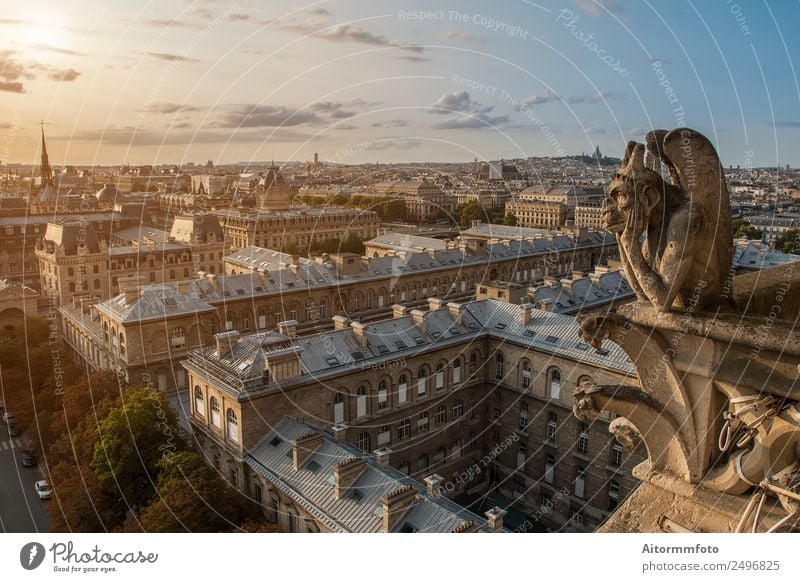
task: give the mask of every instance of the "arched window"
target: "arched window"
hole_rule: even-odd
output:
[[[469,373],[473,375],[476,371],[477,367],[477,354],[473,352],[470,356],[469,363]]]
[[[457,384],[461,382],[461,367],[460,358],[456,358],[453,362],[453,375],[452,380],[453,384]]]
[[[531,386],[531,367],[529,359],[522,359],[520,364],[521,370],[521,389],[526,390]]]
[[[495,378],[498,380],[502,380],[505,375],[505,361],[504,356],[501,352],[497,352],[495,359]]]
[[[364,417],[367,413],[367,389],[364,385],[358,388],[356,400],[357,417]]]
[[[357,448],[365,452],[371,452],[371,437],[370,433],[366,432],[362,432],[357,436],[356,443]]]
[[[344,397],[342,393],[337,393],[334,397],[334,401],[333,408],[334,416],[333,420],[335,424],[340,424],[344,422],[345,412],[344,408],[345,406]]]
[[[423,453],[418,457],[416,466],[418,471],[423,471],[427,469],[429,465],[429,459],[427,454]]]
[[[443,462],[446,456],[446,448],[443,446],[439,446],[441,447],[438,447],[434,455],[433,459],[434,463],[438,463]]]
[[[421,367],[418,371],[418,396],[424,396],[426,393],[426,377],[427,373],[425,367]]]
[[[459,418],[463,415],[463,411],[464,407],[463,400],[457,399],[453,407],[452,412],[452,417],[454,421]]]
[[[408,397],[407,393],[408,383],[407,375],[401,374],[398,380],[398,404],[403,404],[407,402]]]
[[[557,399],[560,397],[561,377],[560,370],[555,369],[550,372],[550,389],[549,393],[551,399]]]
[[[419,433],[423,432],[427,432],[429,428],[429,414],[427,411],[423,411],[418,415],[417,420],[417,432]]]
[[[404,419],[398,424],[397,435],[398,440],[402,440],[410,436],[411,423],[409,419]]]
[[[210,399],[211,421],[213,425],[220,429],[222,428],[221,421],[220,408],[219,403],[216,397],[212,396]]]
[[[195,412],[201,416],[205,417],[205,407],[203,393],[200,386],[195,386],[194,390],[194,394]]]
[[[388,394],[387,385],[385,380],[380,380],[378,384],[378,409],[384,409],[388,407]]]
[[[240,441],[239,440],[239,432],[238,419],[236,414],[233,409],[229,408],[226,413],[227,429],[227,437],[236,442]]]
[[[435,414],[435,423],[437,426],[446,423],[447,417],[447,407],[443,404],[437,407]]]
[[[444,388],[444,365],[440,363],[437,365],[436,369],[435,382],[435,386],[436,390],[440,390],[440,389]]]

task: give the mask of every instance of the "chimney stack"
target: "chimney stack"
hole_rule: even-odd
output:
[[[127,287],[124,289],[125,303],[129,305],[135,302],[139,298],[140,294],[140,290],[138,286],[134,286],[130,287]]]
[[[430,475],[424,479],[424,483],[426,484],[429,497],[438,497],[440,493],[441,488],[441,484],[444,478],[439,475],[435,473]]]
[[[341,315],[337,315],[332,317],[333,324],[335,330],[340,330],[345,329],[349,327],[351,323],[349,319]]]
[[[455,302],[448,302],[447,307],[452,317],[456,319],[458,323],[460,318],[464,309],[463,305],[459,303]]]
[[[401,521],[416,500],[416,490],[410,485],[406,484],[383,496],[381,499],[383,514],[383,529],[385,533],[391,533]]]
[[[373,453],[378,463],[381,468],[388,468],[390,465],[390,461],[391,449],[385,447],[375,450]]]
[[[429,310],[433,311],[442,307],[443,307],[444,303],[443,299],[437,298],[429,298],[428,300]]]
[[[407,307],[397,304],[392,305],[392,310],[393,318],[397,318],[404,317],[407,313],[409,311]]]
[[[520,325],[526,325],[530,321],[531,317],[534,307],[532,303],[522,303],[519,307]]]
[[[291,441],[292,447],[292,456],[293,468],[295,471],[299,470],[321,445],[323,440],[323,435],[316,431],[310,431],[296,438]]]
[[[286,320],[288,321],[278,322],[278,332],[288,337],[293,339],[297,337],[297,320]]]
[[[496,506],[485,513],[487,520],[487,526],[489,531],[493,533],[501,532],[503,528],[503,519],[507,512]]]
[[[359,478],[366,468],[366,459],[363,457],[350,457],[339,462],[333,465],[334,489],[334,494],[337,499],[341,499],[345,495],[347,491]]]
[[[217,357],[220,358],[226,357],[238,343],[240,338],[240,333],[235,330],[231,330],[214,335],[217,352]]]
[[[539,301],[540,307],[543,311],[552,312],[553,312],[553,300],[548,298],[545,298]]]
[[[367,343],[366,328],[366,324],[356,321],[352,321],[350,326],[354,334],[356,340],[361,347],[366,347]]]

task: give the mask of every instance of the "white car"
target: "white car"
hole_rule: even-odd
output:
[[[34,486],[35,490],[38,495],[40,499],[45,500],[50,499],[52,495],[52,491],[47,480],[41,480],[36,482]]]

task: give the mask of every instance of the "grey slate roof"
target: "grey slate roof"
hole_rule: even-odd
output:
[[[100,311],[123,323],[153,319],[160,319],[172,313],[203,313],[216,311],[213,307],[202,301],[191,296],[178,291],[174,285],[166,284],[154,284],[140,289],[138,297],[132,303],[127,302],[124,293],[106,301],[96,304],[96,308]]]
[[[759,241],[740,240],[735,241],[734,265],[744,269],[758,270],[790,263],[800,261],[800,255],[789,254],[773,250],[766,244]]]
[[[626,280],[621,270],[606,271],[599,268],[590,276],[586,276],[575,279],[563,279],[549,283],[545,283],[532,289],[535,295],[534,303],[538,307],[542,307],[543,300],[549,300],[553,311],[565,314],[575,313],[579,311],[608,303],[613,300],[634,297],[635,293]]]
[[[439,533],[450,532],[470,520],[482,526],[486,521],[445,498],[431,498],[426,495],[426,488],[417,481],[394,470],[381,468],[374,460],[351,447],[337,442],[325,432],[320,446],[296,472],[293,467],[291,440],[314,430],[310,425],[285,417],[274,426],[272,431],[245,456],[245,462],[255,471],[264,476],[279,489],[316,518],[326,524],[335,532],[377,533],[383,530],[381,497],[405,485],[409,485],[417,490],[417,499],[392,531],[399,531],[408,525],[419,533]],[[335,498],[332,474],[332,465],[352,457],[365,457],[366,468],[341,499]],[[360,499],[351,498],[351,491],[359,491]],[[318,465],[313,471],[308,468],[312,461]]]

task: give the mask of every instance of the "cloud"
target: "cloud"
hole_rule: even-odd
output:
[[[482,45],[486,43],[488,39],[476,37],[459,31],[445,31],[439,35],[445,40],[451,42]]]
[[[334,42],[353,42],[375,46],[394,47],[422,54],[423,48],[399,39],[391,40],[382,35],[372,33],[358,26],[342,23],[326,29],[327,23],[325,18],[312,17],[305,20],[281,26],[281,29],[306,35],[313,35],[318,38]]]
[[[72,56],[89,56],[88,54],[81,52],[54,46],[45,44],[37,44],[35,45],[31,45],[30,48],[35,50],[55,53]]]
[[[392,119],[378,122],[371,124],[371,127],[382,128],[398,128],[405,127],[409,125],[408,121],[404,119]]]
[[[160,19],[152,18],[144,19],[132,21],[133,26],[137,24],[148,27],[161,28],[169,27],[174,28],[183,28],[188,29],[201,30],[206,27],[202,24],[186,20]]]
[[[184,104],[165,102],[155,102],[147,105],[141,111],[149,113],[164,114],[172,114],[180,112],[190,112],[201,111],[200,107]]]
[[[604,128],[596,127],[585,127],[585,132],[589,135],[605,134],[607,133],[605,129]]]
[[[249,14],[239,13],[232,13],[227,16],[227,19],[231,21],[247,21],[251,19],[251,17]]]
[[[653,57],[641,57],[636,60],[637,63],[650,63],[650,64],[658,62],[662,64],[672,64],[672,61],[668,59]]]
[[[358,129],[358,126],[351,124],[338,124],[334,126],[333,125],[333,129],[340,130],[351,130]]]
[[[623,9],[618,0],[575,0],[575,3],[579,9],[588,15],[597,17],[603,15],[607,11],[619,17],[627,17],[628,13]]]
[[[616,92],[600,92],[593,95],[586,96],[570,97],[566,99],[566,102],[570,104],[590,104],[604,102],[610,100],[615,100],[624,98],[624,94]]]
[[[437,129],[486,129],[492,127],[496,127],[506,123],[510,120],[507,115],[491,116],[484,114],[476,114],[471,117],[452,118],[442,122],[434,123],[431,127]]]
[[[193,58],[175,54],[158,52],[146,51],[146,55],[156,59],[161,60],[172,62],[200,62],[200,60]]]
[[[600,92],[591,95],[581,96],[576,96],[564,98],[563,101],[568,104],[591,104],[603,102],[609,100],[623,99],[625,94],[614,92]],[[531,108],[540,105],[553,102],[559,102],[563,99],[559,95],[549,90],[547,90],[543,95],[531,95],[521,101],[516,109]]]
[[[397,59],[415,63],[424,62],[429,61],[429,58],[415,55],[401,55],[396,57]]]
[[[372,142],[365,147],[364,150],[380,151],[393,149],[402,150],[409,150],[420,146],[424,143],[422,140],[414,138],[388,138],[388,139]]]
[[[79,77],[81,73],[75,70],[70,68],[66,69],[54,69],[56,68],[50,70],[47,74],[48,78],[53,80],[66,82],[73,81]]]
[[[446,93],[439,97],[439,98],[427,112],[432,113],[446,115],[452,112],[464,112],[471,111],[473,107],[473,102],[467,90],[462,92]]]
[[[297,109],[285,106],[279,106],[248,104],[234,104],[226,107],[227,111],[220,118],[217,125],[224,128],[255,127],[277,127],[281,126],[288,127],[311,123],[320,123],[324,121],[313,111]]]
[[[800,128],[800,121],[794,120],[781,120],[774,123],[775,128]]]
[[[15,51],[8,50],[0,51],[0,79],[7,81],[15,81],[19,79],[33,79],[34,75],[28,71],[28,67],[14,57]]]
[[[307,13],[312,14],[326,16],[330,15],[330,12],[324,8],[320,7],[311,10]]]
[[[0,81],[0,92],[23,93],[25,92],[23,85],[19,82],[14,82]]]
[[[170,145],[182,145],[187,146],[193,143],[218,143],[223,144],[228,142],[239,143],[288,142],[314,140],[319,141],[327,139],[323,136],[316,136],[291,130],[279,130],[266,134],[262,132],[217,130],[183,131],[167,131],[130,126],[107,126],[109,127],[86,130],[81,130],[65,135],[58,135],[47,138],[56,140],[90,142],[106,145],[143,146]]]
[[[550,102],[559,101],[559,96],[548,89],[543,95],[530,95],[521,101],[518,108],[529,108]]]

